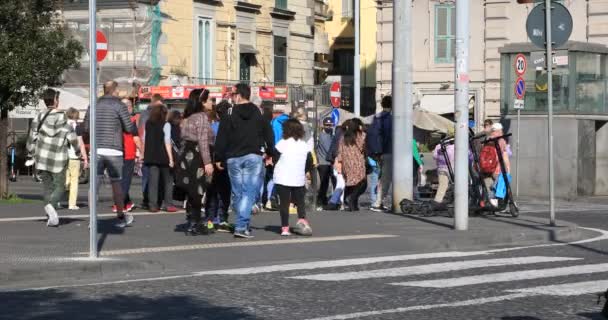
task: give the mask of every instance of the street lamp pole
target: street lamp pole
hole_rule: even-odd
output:
[[[96,138],[96,112],[97,80],[96,63],[97,59],[96,32],[96,0],[89,0],[89,70],[90,74],[89,81],[89,101],[90,155],[90,175],[89,182],[90,186],[89,199],[89,207],[90,217],[89,230],[90,234],[89,241],[89,258],[98,258],[97,237],[97,214],[96,210],[97,188],[97,177],[96,173],[97,163]]]
[[[360,28],[360,0],[354,0],[354,17],[355,39],[354,66],[354,79],[353,83],[354,97],[354,112],[357,117],[361,116],[361,112],[360,91],[361,86],[360,49],[360,35],[361,37]]]
[[[399,210],[401,199],[413,200],[413,150],[412,146],[413,140],[413,125],[412,121],[413,111],[413,88],[412,75],[413,71],[412,62],[413,55],[411,38],[412,30],[412,0],[393,0],[393,33],[394,43],[393,48],[392,83],[393,109],[393,126],[392,131],[393,137],[392,141],[393,145],[393,211]]]
[[[455,82],[455,116],[456,120],[455,141],[455,204],[454,229],[463,231],[468,229],[468,203],[469,175],[468,171],[469,161],[468,153],[469,147],[468,117],[469,89],[469,17],[470,5],[469,0],[460,0],[456,2],[456,59]]]

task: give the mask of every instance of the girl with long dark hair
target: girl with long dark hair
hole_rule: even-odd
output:
[[[209,230],[201,221],[201,216],[202,200],[206,187],[206,180],[205,176],[211,177],[213,173],[213,165],[209,146],[214,141],[213,133],[207,115],[204,111],[212,103],[209,97],[209,91],[206,89],[196,89],[191,92],[184,114],[184,118],[181,124],[181,146],[179,154],[179,159],[176,169],[176,184],[187,193],[188,211],[189,226],[187,230],[188,234],[193,235],[208,234]]]
[[[167,212],[175,212],[178,210],[172,205],[173,191],[173,183],[170,169],[174,167],[174,160],[171,142],[171,129],[170,124],[166,121],[167,117],[167,108],[163,105],[154,105],[150,113],[150,117],[146,123],[145,133],[144,165],[148,166],[150,174],[149,187],[150,211],[155,212],[159,211],[158,205],[160,196],[159,182],[162,180],[164,205]]]
[[[345,194],[345,200],[346,204],[345,209],[348,211],[359,211],[359,198],[365,191],[367,187],[367,180],[365,163],[366,159],[365,144],[365,135],[363,122],[358,118],[353,118],[343,124],[344,130],[344,134],[339,143],[338,150],[338,154],[335,161],[335,169],[344,176],[346,181]]]

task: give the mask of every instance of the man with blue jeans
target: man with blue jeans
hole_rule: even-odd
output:
[[[233,206],[237,215],[234,236],[238,238],[252,238],[251,232],[249,228],[253,206],[257,198],[263,181],[262,174],[264,163],[261,151],[263,147],[267,155],[274,155],[274,136],[270,125],[263,117],[256,105],[250,102],[251,88],[243,83],[236,85],[232,90],[232,98],[235,104],[230,113],[221,119],[217,137],[215,143],[215,151],[216,167],[220,170],[224,170],[221,164],[226,162],[234,197]]]

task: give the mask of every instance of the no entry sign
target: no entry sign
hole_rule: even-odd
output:
[[[523,99],[526,90],[525,88],[525,84],[524,80],[520,77],[516,80],[515,85],[515,94],[518,99]]]
[[[516,74],[519,76],[523,76],[525,74],[527,67],[527,62],[526,57],[522,54],[518,54],[515,59],[515,66],[514,64]]]
[[[331,85],[330,92],[330,97],[331,103],[334,108],[339,108],[341,104],[341,86],[339,82],[335,82]]]
[[[104,60],[107,55],[108,51],[108,42],[106,37],[101,31],[97,31],[96,34],[96,56],[97,62],[100,62]]]

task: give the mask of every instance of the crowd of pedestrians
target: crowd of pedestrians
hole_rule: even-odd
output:
[[[92,170],[98,182],[108,178],[112,187],[113,207],[119,228],[130,226],[135,220],[130,212],[136,207],[129,192],[137,163],[142,163],[142,208],[156,213],[161,210],[171,213],[179,211],[178,206],[185,208],[188,223],[185,232],[190,235],[202,235],[214,232],[232,232],[236,238],[252,238],[251,216],[263,208],[280,211],[280,235],[312,235],[312,229],[307,219],[306,195],[315,192],[317,197],[316,209],[360,211],[360,196],[367,192],[371,195],[371,211],[390,211],[384,204],[392,183],[392,98],[386,95],[381,101],[382,111],[373,117],[370,125],[365,125],[360,118],[352,118],[336,124],[331,117],[323,119],[318,133],[307,123],[306,114],[301,108],[290,114],[273,115],[272,109],[251,101],[251,88],[245,84],[238,84],[231,89],[230,96],[216,104],[207,89],[196,89],[191,92],[183,112],[168,109],[161,96],[155,95],[145,110],[138,114],[134,113],[132,100],[119,97],[117,82],[109,81],[103,85],[104,95],[98,99],[96,113],[97,167]],[[69,191],[68,209],[77,209],[78,179],[81,167],[88,167],[89,159],[82,137],[90,132],[88,111],[82,124],[78,125],[79,112],[71,108],[65,113],[59,110],[59,93],[49,88],[44,94],[44,101],[48,108],[34,119],[28,139],[28,151],[42,179],[49,227],[60,223],[56,211],[67,187]],[[453,165],[453,145],[447,145],[448,161],[441,155],[439,144],[432,153],[437,166],[439,186],[434,201],[438,206],[443,203],[449,182],[447,165]],[[424,165],[418,150],[418,143],[414,140],[412,144],[415,185]],[[502,125],[486,122],[486,132],[489,137],[503,136]],[[500,173],[498,168],[482,177],[488,188],[492,189]],[[508,171],[510,150],[504,139],[498,139],[498,143]],[[297,223],[291,229],[289,221],[290,213],[297,214]],[[310,190],[311,181],[318,177],[318,190]],[[229,211],[234,211],[234,225],[229,223]]]

